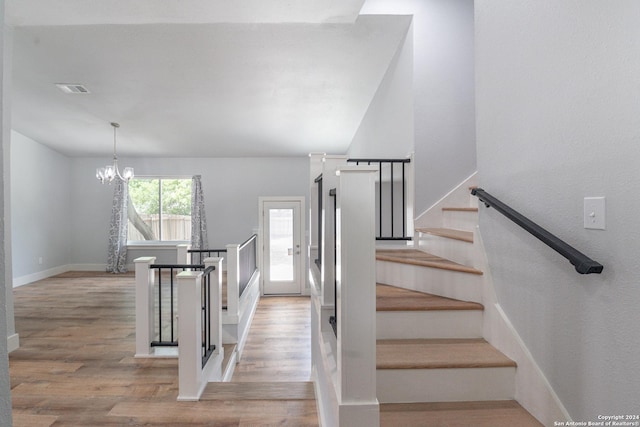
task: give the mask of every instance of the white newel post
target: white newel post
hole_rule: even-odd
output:
[[[212,324],[210,325],[211,331],[212,342],[216,347],[214,354],[224,355],[224,351],[222,345],[222,265],[223,257],[211,257],[205,259],[204,262],[205,269],[211,266],[215,267],[215,271],[210,274],[210,305]]]
[[[239,320],[239,244],[229,244],[226,246],[227,250],[227,312],[228,316],[235,320],[236,324]]]
[[[188,252],[190,248],[190,244],[178,244],[176,247],[177,254],[176,259],[178,265],[182,265],[191,264],[190,259]]]
[[[376,395],[376,321],[375,232],[375,179],[378,167],[361,166],[353,167],[339,167],[339,185],[337,191],[337,279],[337,351],[339,422],[340,426],[359,427],[379,426],[379,406]]]
[[[157,257],[140,257],[134,260],[135,266],[135,274],[136,292],[135,296],[136,312],[136,352],[135,357],[148,357],[152,355],[152,351],[151,342],[154,335],[154,302],[153,293],[155,278],[155,270],[149,268],[155,261]]]
[[[177,274],[178,286],[178,299],[179,333],[180,338],[178,363],[179,371],[179,391],[177,401],[198,401],[205,384],[202,378],[202,340],[201,299],[202,272],[196,271],[185,271]]]

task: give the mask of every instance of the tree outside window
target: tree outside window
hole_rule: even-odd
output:
[[[191,179],[161,178],[134,178],[129,183],[129,203],[128,216],[129,220],[128,235],[128,240],[133,241],[189,241],[191,237]]]

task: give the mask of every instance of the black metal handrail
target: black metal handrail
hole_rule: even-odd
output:
[[[322,264],[323,226],[322,218],[323,200],[323,176],[321,173],[314,181],[318,186],[317,190],[318,192],[317,222],[317,244],[318,248],[317,257],[315,260],[315,263],[320,269]]]
[[[204,270],[204,265],[200,264],[151,264],[149,268],[158,270],[158,329],[156,334],[158,339],[151,342],[151,347],[176,347],[178,344],[178,334],[177,325],[175,321],[175,313],[177,309],[177,304],[178,300],[175,291],[174,271],[179,270],[184,271],[188,269],[195,270]],[[166,325],[162,316],[162,306],[165,301],[163,301],[162,290],[163,285],[162,280],[162,270],[169,270],[169,324]],[[169,328],[169,340],[163,340],[162,331],[167,325]]]
[[[570,261],[578,273],[582,274],[601,273],[604,267],[601,264],[593,260],[559,238],[530,220],[501,201],[480,188],[475,188],[471,190],[471,194],[475,196],[488,207],[492,207],[520,226]]]
[[[192,255],[192,261],[194,263],[203,264],[203,255],[206,255],[206,257],[211,257],[215,252],[216,257],[220,257],[220,253],[226,253],[228,249],[190,249],[186,251]],[[193,258],[194,258],[193,254],[197,254],[198,258],[197,263]]]
[[[211,322],[212,316],[212,312],[210,304],[211,294],[211,272],[215,271],[215,266],[209,266],[203,271],[202,294],[201,302],[202,310],[201,314],[202,318],[202,367],[204,367],[216,348],[215,344],[212,343],[211,334],[212,327]]]
[[[239,270],[239,296],[241,296],[248,285],[257,269],[257,235],[255,233],[239,246],[238,254]]]
[[[158,280],[157,284],[158,294],[158,312],[157,335],[158,339],[151,342],[151,347],[173,347],[178,346],[177,328],[175,320],[175,312],[177,309],[177,299],[174,279],[175,275],[173,271],[178,270],[184,271],[188,269],[195,270],[204,270],[204,265],[200,264],[151,264],[149,268],[158,270]],[[170,340],[163,340],[163,327],[167,326],[163,320],[163,270],[169,270],[169,330]]]
[[[337,321],[338,323],[337,314],[337,217],[337,209],[336,188],[330,190],[329,194],[333,200],[333,225],[334,248],[333,247],[334,258],[334,315],[329,317],[329,322],[333,329],[335,335],[337,336]]]
[[[376,214],[378,225],[378,231],[376,236],[376,240],[412,240],[412,236],[407,236],[406,213],[407,209],[406,194],[406,171],[404,166],[412,161],[408,158],[402,159],[386,159],[364,158],[360,159],[354,158],[346,161],[358,165],[366,163],[367,165],[378,164],[378,191],[376,195],[378,210]],[[401,204],[397,206],[394,197],[394,171],[397,165],[401,167],[402,185]],[[390,176],[388,192],[383,192],[383,165],[388,165],[389,172]],[[395,230],[395,221],[394,214],[396,210],[400,210],[402,221],[402,233],[400,236]]]

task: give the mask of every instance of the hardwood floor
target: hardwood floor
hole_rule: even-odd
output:
[[[178,380],[177,359],[137,359],[133,358],[135,346],[134,275],[114,275],[102,273],[68,273],[15,289],[15,319],[21,347],[10,355],[10,368],[14,422],[14,426],[228,426],[271,425],[318,426],[315,400],[310,399],[308,385],[299,386],[303,397],[290,396],[256,401],[254,389],[251,400],[233,395],[227,400],[218,399],[196,402],[177,402]],[[309,319],[309,298],[263,298],[259,305],[246,348],[233,380],[243,382],[308,381],[310,376]]]

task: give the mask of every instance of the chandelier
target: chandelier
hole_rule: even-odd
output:
[[[116,177],[123,181],[127,182],[134,177],[134,169],[131,167],[124,168],[123,173],[120,173],[117,162],[116,143],[116,132],[120,125],[112,121],[111,125],[114,129],[114,144],[113,164],[98,168],[97,167],[96,174],[97,179],[102,183],[111,183]]]

